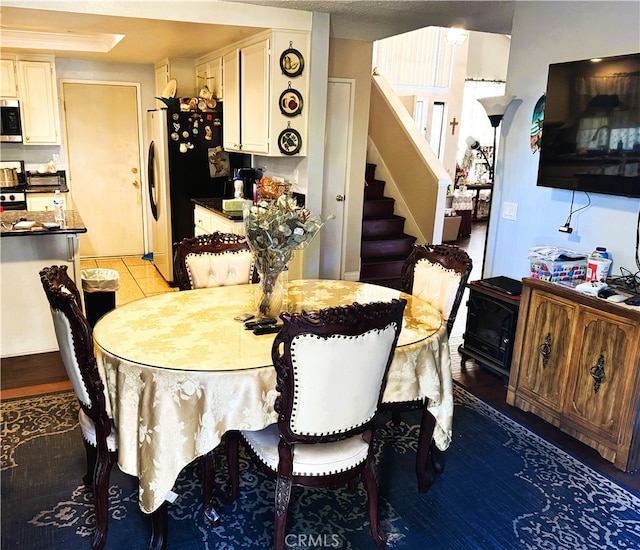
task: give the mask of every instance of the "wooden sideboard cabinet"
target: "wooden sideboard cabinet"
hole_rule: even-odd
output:
[[[632,471],[640,468],[640,310],[611,303],[562,286],[531,279],[524,279],[506,402],[523,410],[532,412],[594,449],[621,470]]]

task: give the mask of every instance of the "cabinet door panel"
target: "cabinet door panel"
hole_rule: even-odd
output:
[[[19,73],[19,85],[23,123],[23,131],[25,138],[25,144],[30,145],[59,144],[59,134],[58,130],[59,118],[57,100],[57,92],[53,75],[53,64],[48,62],[34,61],[18,61]]]
[[[577,337],[581,337],[575,379],[569,386],[565,409],[565,415],[588,429],[598,432],[598,436],[615,441],[619,433],[621,418],[621,405],[628,402],[629,391],[626,387],[627,381],[631,378],[629,370],[634,368],[634,352],[637,348],[638,343],[634,341],[634,325],[622,323],[618,319],[614,322],[587,312],[581,315]]]
[[[258,153],[269,153],[269,147],[268,139],[269,131],[269,40],[265,40],[241,50],[241,137],[243,150]]]
[[[15,62],[11,59],[2,59],[0,62],[0,97],[5,98],[18,98],[15,74]]]
[[[239,51],[236,49],[223,57],[223,64],[224,68],[223,77],[223,85],[225,92],[223,127],[223,145],[225,150],[239,151],[241,147],[240,130],[240,82]]]
[[[566,365],[570,352],[572,338],[571,333],[575,309],[572,305],[559,301],[552,296],[536,293],[532,297],[527,324],[529,328],[523,355],[525,359],[520,371],[518,384],[520,388],[533,394],[541,404],[556,412],[560,412],[562,395],[566,376]]]

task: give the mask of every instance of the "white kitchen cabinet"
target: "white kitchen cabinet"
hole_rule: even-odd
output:
[[[155,77],[156,97],[162,97],[165,88],[171,79],[175,79],[177,84],[176,91],[176,97],[183,97],[190,98],[196,95],[196,87],[193,81],[193,75],[195,64],[193,60],[187,59],[167,59],[155,63]],[[158,101],[158,108],[167,107],[163,102]]]
[[[269,134],[268,130],[269,116],[269,39],[258,41],[260,42],[232,51],[223,57],[224,65],[225,113],[223,124],[224,149],[248,153],[269,154]]]
[[[288,129],[294,130],[300,134],[300,150],[292,154],[305,157],[308,120],[308,109],[305,104],[308,99],[308,67],[304,68],[304,62],[308,63],[309,49],[309,33],[297,31],[269,31],[236,45],[224,53],[222,66],[225,114],[223,121],[224,150],[271,156],[291,156],[282,154],[278,144],[280,134]],[[301,55],[302,70],[295,76],[285,74],[280,65],[281,56],[292,47]],[[280,97],[290,89],[296,90],[302,101],[301,109],[291,117],[280,110]]]
[[[18,96],[17,92],[16,69],[16,63],[15,58],[4,58],[0,60],[0,97],[5,98],[17,98]]]
[[[211,92],[213,98],[219,101],[223,100],[222,69],[222,56],[217,56],[210,60],[200,59],[196,62],[196,90],[200,90],[206,85]]]
[[[241,235],[245,234],[244,222],[240,221],[232,220],[209,209],[207,209],[199,205],[195,205],[194,210],[194,233],[196,236],[204,234],[209,234],[217,231],[225,233],[229,233]]]
[[[54,62],[52,57],[50,60],[17,59],[18,93],[21,104],[22,121],[24,141],[24,145],[60,145],[60,131],[58,97]]]
[[[40,234],[3,237],[1,247],[0,277],[2,281],[2,290],[0,300],[3,316],[0,326],[0,353],[3,358],[56,351],[58,347],[50,310],[38,273],[43,267],[53,265],[67,265],[69,275],[79,287],[81,282],[80,267],[80,257],[78,253],[78,233],[52,232],[48,234]]]

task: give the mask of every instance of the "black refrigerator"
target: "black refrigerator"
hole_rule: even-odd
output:
[[[163,109],[148,111],[147,117],[149,142],[148,153],[148,201],[151,216],[153,264],[169,283],[173,283],[173,244],[194,235],[193,204],[190,199],[197,198],[224,197],[230,192],[228,182],[232,177],[235,169],[250,166],[251,156],[237,153],[227,153],[222,150],[222,106],[219,102],[214,109],[206,111],[182,111]]]

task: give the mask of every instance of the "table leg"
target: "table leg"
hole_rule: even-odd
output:
[[[168,530],[168,503],[165,501],[157,510],[153,512],[151,516],[152,524],[152,529],[151,540],[149,546],[149,550],[166,550]]]

